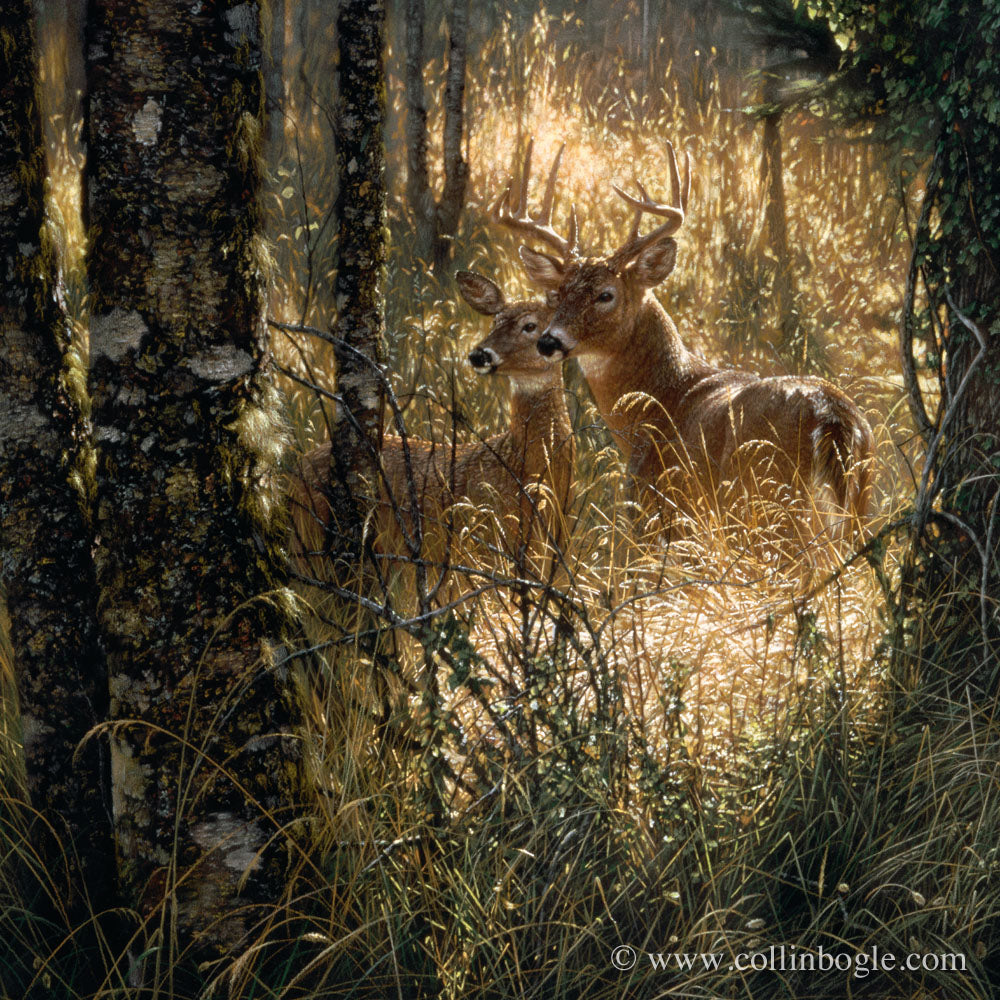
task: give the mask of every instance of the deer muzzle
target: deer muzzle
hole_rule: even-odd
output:
[[[469,362],[477,373],[482,374],[491,374],[497,369],[500,359],[491,348],[478,347],[471,352],[468,357]]]
[[[577,344],[568,335],[565,330],[559,327],[550,326],[537,341],[538,352],[545,357],[552,357],[557,351],[565,358]]]

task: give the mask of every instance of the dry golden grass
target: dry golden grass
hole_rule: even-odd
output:
[[[877,737],[885,712],[885,592],[899,572],[891,525],[908,501],[915,450],[896,361],[895,330],[908,251],[892,162],[864,141],[834,142],[809,120],[790,118],[783,125],[789,234],[803,335],[800,345],[781,343],[773,293],[777,267],[767,246],[759,176],[760,138],[708,77],[692,82],[702,101],[668,93],[637,125],[608,81],[622,81],[615,58],[566,66],[539,21],[527,36],[500,36],[483,61],[516,68],[525,90],[512,102],[504,75],[475,72],[469,206],[455,245],[455,266],[472,266],[530,297],[508,236],[489,226],[484,208],[506,180],[510,159],[530,134],[541,165],[567,142],[557,220],[564,224],[571,202],[585,219],[584,245],[606,251],[625,235],[628,219],[609,186],[636,176],[662,191],[665,140],[691,152],[697,173],[677,271],[658,293],[691,347],[713,360],[779,374],[809,361],[847,390],[863,407],[877,435],[879,464],[870,537],[887,531],[872,555],[877,571],[862,557],[824,582],[851,545],[782,571],[756,544],[769,530],[759,509],[740,530],[707,516],[670,543],[635,510],[620,460],[577,373],[567,371],[571,410],[580,444],[571,527],[552,578],[524,581],[514,565],[482,566],[463,581],[471,597],[440,616],[411,622],[391,639],[392,670],[356,649],[334,658],[314,714],[315,771],[327,794],[324,843],[352,872],[335,906],[349,900],[352,916],[322,924],[330,955],[363,948],[351,927],[383,924],[406,971],[387,972],[388,982],[413,984],[432,971],[447,995],[546,995],[544,968],[601,995],[619,995],[623,981],[579,962],[609,919],[619,921],[612,943],[638,933],[674,935],[690,950],[754,946],[754,935],[728,929],[755,909],[742,901],[750,882],[776,907],[787,873],[772,882],[753,873],[786,838],[815,878],[811,836],[825,821],[804,819],[816,803],[794,796],[833,738],[852,761]],[[388,311],[389,365],[410,433],[440,441],[476,439],[505,427],[505,399],[463,361],[483,326],[456,306],[452,289],[406,255],[407,222],[398,168],[390,194],[392,249]],[[562,819],[577,801],[578,815],[611,815],[553,887],[551,872],[572,832]],[[278,287],[273,309],[280,318],[321,320],[323,295],[292,284]],[[323,438],[322,405],[298,388],[290,394],[302,446]],[[312,357],[314,377],[329,390],[334,383],[331,358],[302,341],[278,348],[293,367]],[[656,857],[663,885],[654,891],[638,873]],[[632,881],[607,869],[618,853],[635,867]],[[596,797],[589,769],[607,775],[606,800]],[[439,123],[432,113],[431,163],[439,162]],[[531,871],[540,864],[549,883],[533,896]],[[493,542],[497,528],[483,510],[478,531]],[[334,648],[351,645],[340,613]],[[435,801],[444,811],[443,826],[426,826]],[[408,929],[421,940],[416,953],[398,942]],[[421,605],[410,592],[397,596],[396,610]],[[558,899],[562,918],[558,930],[546,900]],[[377,890],[369,882],[375,870],[393,886]],[[406,920],[388,914],[405,897]],[[819,796],[839,794],[830,776]]]
[[[845,995],[856,984],[834,976],[807,982],[721,972],[621,975],[607,960],[613,946],[727,954],[781,944],[907,949],[912,940],[968,954],[969,975],[911,976],[869,996],[986,997],[1000,893],[991,874],[998,832],[990,787],[999,743],[993,725],[963,720],[964,706],[942,706],[934,741],[925,725],[895,726],[885,677],[886,601],[901,559],[891,527],[907,506],[919,457],[897,366],[895,338],[908,253],[904,208],[919,198],[919,184],[865,137],[833,138],[803,114],[782,122],[790,262],[775,261],[765,232],[759,131],[740,112],[739,83],[716,77],[710,58],[687,51],[693,27],[680,18],[673,38],[656,40],[646,75],[614,47],[580,52],[581,25],[541,14],[522,31],[509,9],[496,15],[504,25],[470,69],[470,201],[455,242],[455,267],[472,266],[529,297],[511,239],[488,224],[484,209],[529,134],[542,165],[566,142],[557,226],[577,203],[586,247],[607,251],[627,232],[627,212],[609,188],[636,176],[662,194],[667,140],[691,154],[697,170],[676,273],[657,292],[689,345],[712,361],[774,374],[812,364],[858,400],[876,433],[879,464],[870,534],[882,542],[826,580],[851,547],[779,568],[758,542],[770,529],[759,509],[741,526],[706,515],[670,538],[635,509],[621,461],[576,370],[566,372],[578,448],[576,491],[556,569],[541,581],[499,557],[487,567],[475,554],[497,546],[499,528],[488,511],[465,512],[475,543],[455,545],[460,592],[473,594],[441,612],[402,579],[379,614],[318,590],[303,591],[313,666],[300,687],[307,714],[309,816],[289,898],[276,907],[272,940],[293,957],[254,980],[270,952],[263,946],[226,971],[218,987],[265,996],[621,997],[680,993],[719,996]],[[443,442],[479,440],[506,427],[504,395],[464,362],[486,327],[457,304],[455,290],[408,255],[409,220],[403,198],[402,92],[390,87],[390,261],[387,306],[387,365],[410,434]],[[266,202],[275,260],[270,315],[281,322],[329,326],[335,233],[326,24],[317,20],[313,48],[302,58],[312,91],[290,88],[285,149]],[[300,452],[325,439],[336,370],[331,351],[316,338],[275,331],[277,361],[320,391],[288,380],[289,421]],[[66,225],[67,260],[80,262],[75,159],[53,185]],[[782,343],[773,287],[781,266],[791,268],[797,292],[799,340]],[[431,165],[440,163],[440,102],[431,102]],[[443,78],[438,60],[427,69],[432,93]]]
[[[511,159],[528,135],[534,136],[536,163],[545,165],[565,141],[556,227],[564,226],[572,203],[584,221],[583,244],[598,253],[617,244],[628,230],[628,211],[609,188],[637,176],[659,193],[666,185],[665,141],[691,153],[695,168],[690,212],[681,234],[678,270],[657,292],[691,347],[717,363],[734,363],[767,373],[787,372],[798,362],[779,338],[772,292],[776,264],[765,242],[759,135],[741,115],[723,106],[718,84],[701,104],[667,93],[641,124],[619,113],[603,116],[574,103],[590,93],[597,104],[609,97],[593,91],[603,69],[559,63],[539,21],[524,38],[499,37],[483,60],[525,67],[523,107],[504,99],[508,80],[477,88],[470,148],[470,206],[456,243],[456,266],[471,264],[530,296],[509,235],[488,224],[484,207],[505,182]],[[616,454],[578,375],[568,372],[572,407],[581,444],[574,532],[565,547],[562,585],[614,639],[616,661],[634,695],[632,709],[655,721],[652,706],[680,672],[690,748],[715,753],[719,737],[735,745],[749,731],[779,726],[802,689],[831,680],[811,676],[797,649],[801,573],[780,573],[757,557],[751,539],[768,535],[767,525],[749,525],[740,539],[731,539],[710,517],[664,555],[655,531],[644,541],[613,512],[630,498]],[[895,331],[907,254],[891,162],[861,139],[850,144],[825,137],[814,121],[791,117],[784,123],[786,200],[802,321],[816,363],[860,403],[875,429],[880,454],[873,533],[895,517],[908,491],[905,450],[912,435],[895,358]],[[482,324],[457,307],[447,281],[440,287],[420,263],[406,259],[404,238],[393,249],[389,310],[390,372],[411,433],[440,441],[473,439],[504,428],[503,396],[468,368],[463,355],[482,334]],[[869,665],[882,630],[880,587],[862,560],[807,605],[852,691],[877,684]],[[520,632],[519,616],[504,591],[475,616],[470,636],[487,659]],[[319,407],[306,390],[291,393],[301,439],[310,443],[325,433]],[[302,310],[301,298],[286,289],[276,301],[279,317],[293,320]],[[331,362],[321,347],[311,366],[321,385],[331,387]],[[302,359],[313,347],[302,343],[298,359],[281,344],[282,357],[308,377]],[[440,162],[439,122],[431,115],[431,163]],[[404,234],[406,225],[393,208],[393,233]],[[402,199],[402,170],[390,195]]]

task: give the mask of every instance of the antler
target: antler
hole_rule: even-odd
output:
[[[529,215],[527,209],[527,198],[533,148],[533,137],[528,143],[521,172],[518,195],[514,194],[517,172],[517,158],[516,151],[511,168],[512,178],[490,208],[490,216],[501,225],[540,239],[558,252],[565,262],[578,255],[578,240],[579,230],[575,206],[571,208],[568,239],[561,236],[551,227],[551,217],[556,187],[557,174],[565,146],[564,142],[556,155],[546,181],[541,209],[535,215]]]
[[[636,210],[629,237],[614,256],[629,260],[664,235],[670,235],[679,230],[684,221],[690,191],[691,173],[690,153],[685,154],[686,165],[684,182],[682,187],[673,144],[667,141],[672,193],[672,204],[664,204],[653,201],[642,184],[638,180],[634,181],[642,199],[634,197],[616,185],[612,185],[614,191]],[[666,218],[667,222],[640,238],[639,231],[642,215],[647,213]]]

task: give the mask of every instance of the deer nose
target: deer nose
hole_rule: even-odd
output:
[[[478,347],[469,354],[468,359],[470,363],[476,372],[482,374],[489,374],[495,371],[499,363],[499,358],[491,348]]]
[[[555,335],[551,331],[547,331],[537,340],[537,348],[540,354],[546,357],[551,357],[557,350],[564,355],[568,353],[565,347]]]

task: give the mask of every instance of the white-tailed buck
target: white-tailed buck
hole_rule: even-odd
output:
[[[847,517],[859,526],[866,518],[873,470],[873,434],[864,416],[846,394],[822,378],[791,376],[762,377],[742,370],[717,368],[686,349],[672,320],[651,292],[674,268],[677,246],[673,236],[683,224],[690,188],[690,157],[682,184],[672,145],[667,144],[673,203],[655,203],[637,181],[638,198],[614,188],[636,211],[631,231],[625,243],[606,256],[588,257],[580,254],[575,210],[571,215],[569,238],[560,237],[550,225],[552,196],[559,156],[547,181],[542,212],[529,217],[524,200],[530,168],[530,148],[522,171],[520,204],[506,190],[493,208],[499,222],[546,243],[558,256],[521,246],[520,255],[531,280],[546,289],[554,312],[538,347],[548,357],[577,358],[601,413],[638,481],[684,511],[695,506],[692,489],[725,506],[724,484],[737,485],[759,499],[808,498],[809,505],[823,514],[821,528],[840,535]],[[644,213],[661,217],[661,224],[643,236],[639,232]]]
[[[382,449],[375,546],[378,553],[405,561],[417,557],[432,565],[427,579],[435,583],[434,564],[443,570],[461,526],[469,521],[456,506],[465,505],[492,511],[500,532],[487,545],[502,548],[511,559],[523,560],[527,549],[557,538],[570,488],[574,455],[574,441],[563,388],[561,362],[541,356],[536,343],[551,317],[551,310],[538,300],[506,303],[500,287],[484,276],[463,270],[456,276],[462,296],[478,313],[494,317],[490,334],[468,355],[477,373],[507,378],[511,387],[509,430],[478,443],[434,442],[407,436],[409,463],[400,437],[386,437]],[[292,542],[293,557],[304,573],[323,579],[328,545],[331,444],[325,443],[304,456],[290,480],[295,536]],[[418,525],[422,541],[417,554],[414,545]]]

